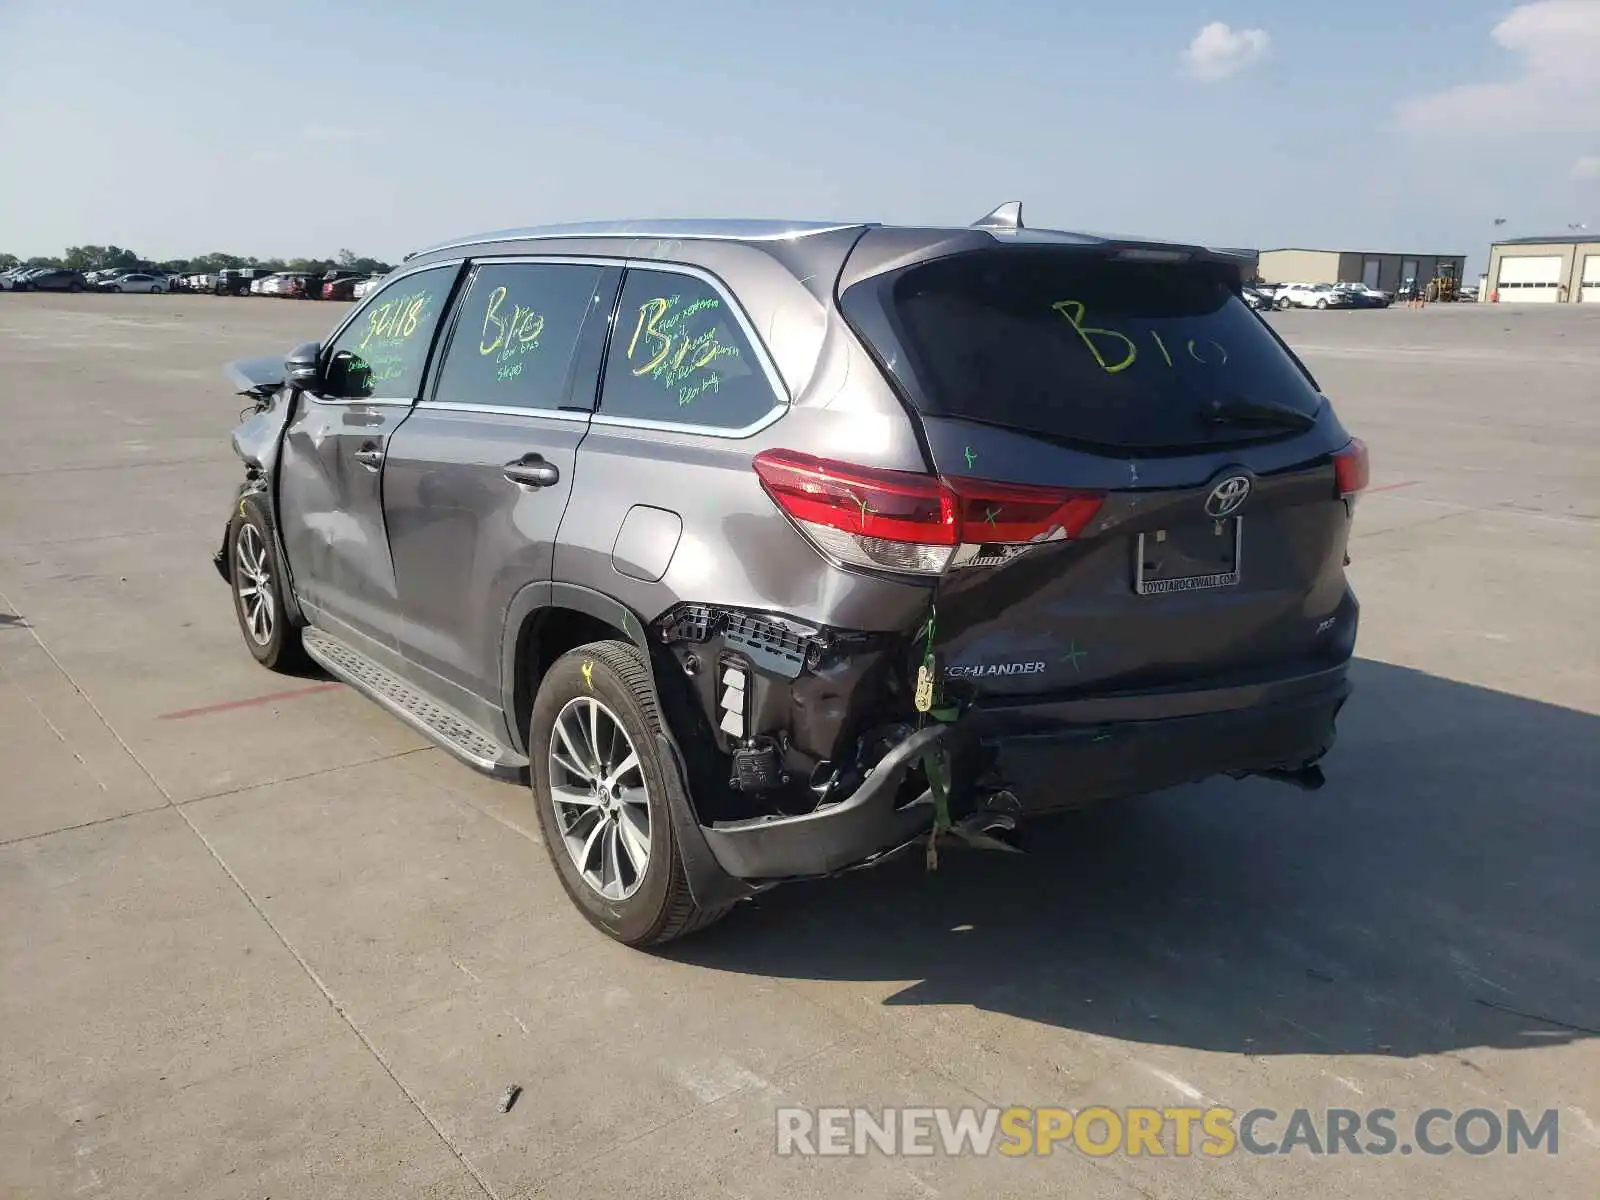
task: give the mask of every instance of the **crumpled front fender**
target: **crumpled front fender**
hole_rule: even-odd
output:
[[[273,396],[266,407],[249,415],[234,429],[231,439],[234,451],[248,467],[269,477],[274,475],[283,435],[290,413],[289,392],[284,388]]]

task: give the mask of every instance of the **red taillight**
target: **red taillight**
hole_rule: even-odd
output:
[[[953,499],[934,477],[916,473],[846,465],[788,451],[765,451],[754,460],[754,469],[780,507],[797,520],[819,524],[861,536],[925,545],[952,546],[959,544]]]
[[[926,474],[857,466],[785,450],[770,450],[758,455],[753,466],[771,497],[826,552],[847,563],[863,567],[936,574],[944,570],[958,546],[965,544],[1021,544],[1077,536],[1103,504],[1104,494],[963,479],[943,480]]]
[[[961,543],[1019,544],[1077,536],[1105,503],[1103,493],[1044,487],[1005,484],[957,478],[944,481],[956,497]]]
[[[1369,454],[1365,443],[1353,438],[1345,448],[1333,455],[1339,496],[1344,499],[1354,498],[1368,487],[1370,479]]]

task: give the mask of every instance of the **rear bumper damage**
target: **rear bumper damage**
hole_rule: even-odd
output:
[[[912,841],[930,828],[935,815],[927,792],[898,808],[895,804],[908,774],[919,766],[923,755],[951,735],[954,726],[934,725],[913,733],[883,756],[849,797],[802,815],[762,817],[717,823],[703,830],[708,847],[723,869],[739,879],[758,880],[827,875],[856,866]]]
[[[756,886],[801,877],[816,877],[876,863],[928,834],[936,813],[928,790],[907,801],[905,784],[929,750],[944,749],[982,762],[982,778],[958,778],[951,799],[951,816],[982,830],[986,811],[1015,819],[1151,792],[1219,775],[1268,777],[1313,790],[1322,781],[1316,763],[1334,743],[1336,719],[1351,690],[1344,665],[1316,673],[1266,684],[1172,695],[1159,700],[1163,716],[1140,719],[1133,714],[1150,711],[1150,697],[975,708],[957,721],[912,731],[888,751],[849,796],[798,816],[774,815],[700,825],[703,842],[723,874]],[[988,806],[1003,797],[1004,809]]]

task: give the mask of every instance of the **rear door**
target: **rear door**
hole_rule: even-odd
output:
[[[1303,368],[1238,295],[1237,275],[1225,264],[1177,251],[1008,246],[931,260],[856,284],[842,297],[842,309],[898,383],[920,420],[934,468],[959,494],[963,543],[938,586],[936,624],[948,679],[980,695],[1212,685],[1226,678],[1301,666],[1318,652],[1347,596],[1343,570],[1349,511],[1339,492],[1332,455],[1350,441]]]
[[[325,391],[302,393],[286,429],[280,456],[278,508],[280,528],[298,596],[313,609],[313,622],[327,626],[337,623],[392,649],[396,614],[395,578],[382,506],[383,472],[391,435],[407,418],[421,388],[435,334],[462,268],[459,262],[409,272],[374,297],[334,336],[324,353]]]
[[[476,263],[457,311],[434,387],[390,443],[384,479],[384,506],[401,604],[399,646],[407,658],[479,698],[499,703],[501,629],[510,600],[527,583],[551,580],[554,548],[577,468],[577,453],[593,409],[604,340],[621,274],[620,266],[584,260],[503,259]]]

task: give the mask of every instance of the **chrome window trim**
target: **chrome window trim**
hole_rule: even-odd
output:
[[[762,431],[787,414],[789,405],[781,405],[773,408],[758,421],[735,430],[726,429],[722,427],[624,417],[609,417],[597,410],[590,420],[591,425],[622,429],[633,428],[644,430],[716,437],[729,440],[742,440]]]
[[[743,427],[731,428],[687,422],[674,422],[610,415],[605,412],[604,371],[607,364],[603,363],[600,402],[591,419],[591,424],[613,428],[632,428],[715,437],[728,440],[743,440],[763,430],[786,415],[792,405],[792,400],[765,344],[750,321],[742,305],[727,286],[713,272],[689,264],[627,258],[621,264],[628,270],[642,270],[687,276],[705,283],[723,300],[746,338],[770,387],[774,402],[771,408],[755,421]],[[623,285],[625,290],[628,278],[624,276]]]
[[[420,410],[461,413],[548,418],[578,423],[588,423],[592,417],[589,411],[576,412],[570,410],[535,408],[481,403],[422,400],[414,406]]]
[[[303,393],[311,403],[331,407],[367,406],[378,407],[397,407],[410,408],[415,403],[411,400],[400,398],[366,397],[342,398],[326,398],[310,392]]]

